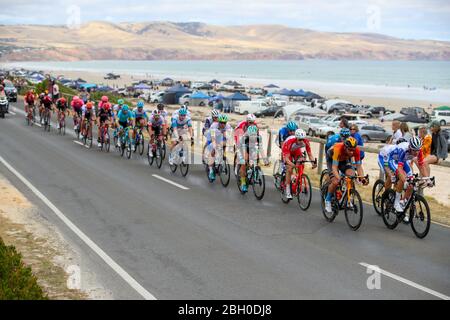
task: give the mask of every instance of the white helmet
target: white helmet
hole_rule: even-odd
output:
[[[411,138],[409,142],[409,145],[412,150],[420,150],[422,146],[422,142],[420,138],[416,136],[412,138]]]
[[[218,117],[219,115],[219,114],[218,110],[214,109],[211,111],[211,116],[214,117]]]
[[[304,130],[302,129],[297,129],[295,132],[295,137],[298,139],[304,139],[306,138],[306,134]]]
[[[253,114],[248,114],[247,117],[247,121],[252,121],[252,122],[256,121],[256,116]]]

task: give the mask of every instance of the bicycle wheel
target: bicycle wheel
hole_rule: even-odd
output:
[[[116,134],[113,138],[114,148],[117,149],[119,148],[120,150],[120,144],[118,148],[118,143],[119,139],[117,135]]]
[[[395,191],[391,189],[385,191],[382,197],[381,206],[381,213],[383,220],[383,221],[387,228],[392,230],[396,228],[399,222],[396,211],[394,207],[395,197]]]
[[[161,152],[161,159],[164,160],[165,160],[166,154],[166,146],[165,142],[162,143]]]
[[[378,179],[375,183],[373,187],[372,194],[372,199],[374,208],[378,215],[381,215],[381,202],[382,196],[385,190],[384,186],[384,182],[382,179]]]
[[[329,182],[325,182],[321,190],[321,204],[322,212],[326,220],[327,221],[331,223],[332,222],[333,222],[336,217],[338,213],[338,204],[336,203],[335,196],[332,200],[332,211],[331,213],[326,211],[325,208],[325,203],[326,195],[328,191],[328,186]]]
[[[280,169],[281,163],[280,159],[277,159],[274,164],[273,169],[273,176],[275,176],[275,175],[280,173]]]
[[[297,188],[301,186],[301,190],[298,190],[297,197],[298,202],[301,209],[305,211],[310,207],[312,196],[312,188],[311,184],[310,179],[307,175],[303,174],[301,178],[300,184]]]
[[[62,134],[65,135],[66,133],[66,127],[65,120],[63,120],[62,123]]]
[[[147,157],[149,165],[152,166],[152,165],[154,161],[153,153],[151,144],[149,142],[147,150]]]
[[[253,181],[252,186],[253,192],[255,196],[258,200],[260,200],[264,197],[265,189],[265,178],[263,173],[260,167],[256,166],[253,173]]]
[[[223,187],[227,187],[230,181],[231,176],[230,167],[230,166],[225,158],[223,162],[223,163],[219,165],[219,170],[218,168],[219,176],[220,180]]]
[[[363,210],[362,201],[360,195],[357,190],[351,188],[350,193],[350,204],[347,198],[346,203],[344,207],[345,216],[348,226],[355,232],[361,225],[363,217]]]
[[[126,154],[128,159],[131,159],[132,151],[133,153],[131,140],[128,136],[126,143]]]
[[[285,188],[282,187],[280,182],[280,189],[281,199],[283,203],[287,204],[289,203],[291,199],[286,198],[285,192]],[[292,181],[291,184],[291,191],[293,190],[292,185]]]
[[[184,177],[188,174],[189,168],[189,164],[186,164],[183,160],[180,165],[180,170],[183,177]]]
[[[411,227],[414,233],[417,237],[421,239],[425,237],[428,233],[430,228],[431,219],[429,206],[426,200],[423,196],[415,194],[415,201],[411,204],[410,211],[410,217]]]
[[[178,159],[178,154],[172,150],[173,164],[170,164],[169,162],[170,169],[172,173],[175,173],[177,169],[178,166],[177,165],[179,158]]]
[[[156,153],[157,151],[156,160],[156,164],[159,170],[161,168],[163,161],[161,146],[157,145],[156,148],[157,148]]]
[[[145,142],[144,137],[141,133],[138,149],[139,147],[139,154],[142,156],[144,152],[145,146]]]
[[[323,169],[325,170],[322,170],[320,177],[319,188],[321,189],[324,183],[325,183],[329,180],[328,169]]]
[[[106,152],[110,152],[110,139],[109,130],[106,130],[106,133],[104,135],[103,141],[104,140],[102,144],[104,143]]]

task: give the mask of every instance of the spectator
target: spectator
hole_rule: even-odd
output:
[[[221,112],[224,111],[224,106],[222,100],[218,100],[217,103],[217,109],[221,111]]]
[[[441,129],[439,122],[433,121],[430,126],[432,139],[430,155],[428,155],[425,159],[426,172],[425,170],[426,177],[430,175],[430,164],[438,164],[442,158],[444,161],[448,155],[448,147],[447,138],[445,134]]]
[[[57,85],[56,81],[53,81],[52,92],[52,96],[54,104],[59,98],[60,94],[59,90],[59,86]]]
[[[87,92],[85,88],[82,88],[80,93],[79,96],[83,101],[86,104],[89,99],[90,99],[90,95],[89,92]]]
[[[400,125],[400,130],[402,134],[402,136],[408,143],[412,137],[411,133],[409,132],[409,128],[406,122],[402,122]]]
[[[360,134],[359,133],[359,129],[357,125],[355,124],[354,124],[350,126],[350,128],[351,136],[355,138],[357,141],[357,145],[362,147],[364,144],[364,142]],[[364,159],[365,155],[364,151],[361,150],[360,152],[361,160]]]
[[[421,126],[420,128],[419,126],[418,135],[420,139],[421,139],[423,143],[422,147],[422,151],[424,158],[425,158],[431,154],[431,150],[432,136],[429,134],[426,126]]]
[[[396,120],[395,119],[392,123],[392,127],[393,135],[390,140],[389,143],[390,144],[396,144],[397,140],[403,137],[400,127],[400,121]]]
[[[342,130],[342,128],[350,128],[350,126],[348,120],[344,117],[342,117],[340,123],[339,122],[339,126]]]

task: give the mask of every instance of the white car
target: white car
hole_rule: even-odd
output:
[[[165,92],[163,91],[159,91],[161,92],[152,93],[150,96],[150,102],[155,103],[162,103],[163,101],[163,97]]]
[[[191,94],[189,93],[187,93],[183,95],[179,98],[179,104],[184,105],[189,105],[190,98]]]
[[[430,120],[433,121],[437,121],[439,122],[441,126],[446,126],[444,125],[450,124],[450,110],[433,110]]]

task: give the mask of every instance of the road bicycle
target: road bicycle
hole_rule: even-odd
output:
[[[82,134],[83,144],[89,148],[91,148],[93,143],[92,130],[92,121],[87,119],[85,119],[85,126],[84,131]]]
[[[328,187],[332,180],[325,181],[321,190],[321,203],[323,215],[328,222],[333,222],[340,210],[344,210],[347,224],[354,231],[358,230],[361,225],[363,218],[363,207],[361,197],[355,187],[355,179],[362,178],[366,179],[368,182],[368,175],[363,177],[355,175],[350,176],[341,174],[340,182],[333,195],[331,202],[332,211],[328,213],[325,209],[325,201],[328,190]]]
[[[33,104],[32,106],[28,106],[28,110],[26,118],[27,125],[32,126],[35,122],[35,116],[36,110],[35,112],[35,107]]]
[[[148,144],[148,150],[147,155],[149,164],[151,167],[154,161],[155,161],[158,168],[161,168],[165,153],[165,144],[163,139],[159,140],[161,139],[156,138],[156,135],[154,135]],[[163,137],[161,134],[159,137]]]
[[[293,197],[297,197],[297,200],[300,208],[304,211],[308,209],[311,203],[312,195],[312,187],[309,176],[304,173],[304,163],[313,163],[315,166],[317,163],[317,158],[313,161],[309,161],[300,158],[294,161],[295,165],[293,172],[291,176],[291,193]],[[274,175],[274,181],[276,189],[281,192],[281,198],[282,202],[287,204],[291,199],[286,198],[286,186],[285,182],[286,170],[284,167],[281,174],[278,169]]]
[[[139,127],[136,131],[135,143],[135,147],[134,152],[136,152],[139,148],[139,154],[142,156],[144,152],[145,146],[145,140],[142,132],[142,128],[139,125]]]
[[[254,195],[258,200],[262,200],[264,196],[265,190],[265,179],[264,174],[261,168],[258,164],[258,160],[256,161],[249,161],[247,165],[247,169],[245,177],[245,183],[247,187],[252,186],[252,188]],[[238,188],[241,194],[245,194],[247,192],[242,190],[240,178],[240,172],[241,164],[237,164],[235,172],[236,179]]]
[[[226,157],[225,153],[226,147],[223,147],[221,153],[216,150],[215,159],[212,169],[214,173],[214,177],[218,175],[220,180],[223,187],[227,187],[230,181],[231,175],[231,169]],[[210,172],[210,168],[208,163],[209,162],[205,160],[204,164],[207,178],[210,183],[214,183],[215,179],[211,179],[209,172]]]
[[[187,152],[186,143],[182,136],[180,136],[177,145],[175,145],[171,153],[172,160],[173,160],[171,165],[169,162],[170,170],[174,173],[175,173],[179,165],[182,176],[186,176],[189,170],[189,165],[186,161],[186,154]]]
[[[419,194],[419,190],[422,188],[421,183],[424,180],[432,181],[430,187],[435,186],[435,178],[419,177],[417,173],[412,176],[407,179],[408,185],[412,186],[413,190],[412,194],[408,200],[404,210],[401,212],[397,212],[394,207],[396,192],[392,189],[386,190],[382,196],[381,205],[381,213],[383,221],[387,228],[392,230],[396,228],[399,222],[403,221],[406,215],[409,214],[409,222],[414,233],[420,239],[425,238],[429,231],[431,220],[430,208],[425,197]]]
[[[43,125],[44,131],[50,132],[51,122],[51,109],[47,108],[45,108],[43,117],[44,123],[44,127]]]
[[[109,125],[106,123],[105,123],[101,126],[100,131],[100,150],[103,150],[103,147],[107,153],[108,152],[110,151],[110,142]]]
[[[58,116],[59,118],[59,124],[58,131],[59,129],[59,134],[65,135],[66,131],[66,127],[65,118],[66,118],[65,111],[60,111]]]
[[[129,160],[130,159],[132,154],[132,143],[129,131],[133,129],[132,126],[127,126],[129,127],[124,128],[122,134],[120,135],[119,133],[119,139],[120,141],[119,146],[120,153],[123,158],[124,155],[126,150],[126,156]]]

